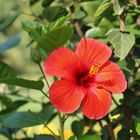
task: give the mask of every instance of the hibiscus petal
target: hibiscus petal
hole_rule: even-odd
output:
[[[51,103],[55,106],[55,108],[62,112],[67,113],[71,113],[77,110],[80,106],[81,102],[84,97],[85,94],[83,92],[84,88],[83,90],[82,87],[77,87],[76,83],[74,82],[76,81],[70,81],[66,80],[62,79],[64,80],[59,80],[53,84],[52,85],[49,91],[50,99]]]
[[[78,58],[72,50],[71,50],[67,48],[61,47],[57,49],[50,54],[45,61],[44,65],[45,73],[52,76],[68,77],[74,77],[76,75],[77,71],[79,71],[81,64],[80,60]]]
[[[120,93],[124,91],[127,87],[127,83],[125,79],[125,77],[122,71],[119,67],[118,65],[111,61],[108,61],[107,63],[103,65],[99,71],[95,76],[95,82],[96,82],[106,89],[114,93]]]
[[[107,45],[103,43],[98,40],[89,38],[82,38],[76,49],[76,55],[78,55],[82,62],[88,67],[90,67],[92,65],[98,66],[98,67],[105,63],[110,57],[112,52],[112,51]]]
[[[84,98],[82,102],[82,110],[83,114],[89,118],[90,119],[100,119],[106,115],[109,111],[111,104],[111,97],[110,93],[103,89],[99,89],[95,87],[95,88],[89,91]]]

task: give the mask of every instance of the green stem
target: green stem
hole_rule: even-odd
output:
[[[64,140],[64,121],[62,117],[60,112],[58,112],[59,121],[60,127],[60,136],[61,140]]]
[[[42,89],[41,91],[44,95],[45,96],[49,99],[49,97]]]
[[[48,124],[44,124],[44,125],[51,133],[56,139],[57,140],[58,140],[58,136],[46,125]]]
[[[113,102],[116,104],[117,108],[119,105],[113,96],[112,97]]]
[[[49,83],[46,77],[44,72],[40,63],[38,64],[41,71],[45,80],[47,84],[48,88],[50,88]]]

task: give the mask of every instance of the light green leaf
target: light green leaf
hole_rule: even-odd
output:
[[[18,12],[14,12],[1,24],[0,25],[0,31],[2,31],[9,27],[16,19],[19,15],[19,13]]]
[[[137,123],[136,128],[136,132],[137,130],[138,135],[140,135],[140,123]]]
[[[38,47],[41,47],[47,49],[48,51],[52,51],[58,47],[64,44],[69,40],[73,33],[73,31],[72,27],[67,25],[68,26],[62,26],[62,27],[52,31],[43,36],[40,39],[38,43]]]
[[[113,9],[114,11],[117,15],[121,15],[122,11],[123,13],[124,7],[120,4],[122,3],[118,0],[112,0],[113,5]]]
[[[136,131],[138,134],[139,136],[140,134],[140,119],[137,117],[133,116],[134,123],[135,125]]]
[[[102,30],[101,29],[97,27],[94,27],[86,31],[85,36],[89,38],[94,38],[102,36]]]
[[[84,17],[85,16],[86,16],[85,12],[79,8],[76,8],[73,14],[72,13],[72,18],[75,19],[80,19]]]
[[[83,135],[82,138],[81,136],[79,140],[101,140],[100,136],[98,135]]]
[[[38,22],[23,21],[22,24],[22,28],[29,33],[29,34],[33,40],[37,41],[45,34],[50,30],[45,26]]]
[[[50,24],[49,28],[51,31],[61,27],[69,17],[71,15],[69,14],[65,16],[63,16],[59,18],[55,21]]]
[[[128,54],[133,46],[135,42],[135,38],[133,34],[125,33],[123,33],[119,31],[113,31],[109,33],[108,38],[108,39],[112,44],[115,50],[115,54],[120,57],[121,60],[125,58]]]
[[[39,81],[29,80],[24,79],[20,78],[1,78],[0,81],[0,83],[5,83],[6,84],[18,86],[22,87],[27,88],[38,90],[42,90],[43,86],[44,88],[44,84],[40,79]]]
[[[99,6],[96,11],[94,15],[94,25],[97,26],[100,22],[106,13],[107,9],[108,10],[112,4],[110,0],[103,0],[103,1]]]

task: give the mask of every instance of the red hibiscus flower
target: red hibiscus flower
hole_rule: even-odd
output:
[[[45,73],[52,76],[58,76],[61,78],[52,85],[49,90],[49,95],[51,103],[60,111],[66,113],[71,113],[77,110],[81,106],[84,115],[91,119],[99,119],[105,116],[109,111],[111,104],[111,96],[110,92],[115,93],[121,93],[126,89],[127,85],[124,75],[118,65],[108,59],[110,58],[112,51],[107,45],[102,43],[98,40],[86,38],[82,38],[80,42],[77,46],[74,53],[70,48],[61,47],[53,51],[48,57],[45,61]]]

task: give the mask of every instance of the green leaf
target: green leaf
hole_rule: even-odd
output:
[[[19,13],[18,12],[14,12],[1,24],[0,25],[0,31],[2,31],[9,27],[16,19],[19,15]]]
[[[33,23],[34,22],[22,22],[22,26],[29,34],[32,38],[33,40],[37,41],[38,45],[38,47],[44,48],[46,50],[51,51],[64,44],[69,40],[73,33],[73,28],[70,26],[66,25],[62,26],[67,18],[67,16],[66,16],[64,17],[63,17],[50,25],[51,26],[46,26],[41,24],[37,22]]]
[[[101,29],[97,27],[94,27],[86,31],[85,36],[89,38],[93,38],[100,37],[104,34],[103,33]]]
[[[83,135],[83,136],[78,139],[80,140],[101,140],[100,136],[98,135]]]
[[[31,48],[30,53],[31,59],[33,62],[38,64],[45,59],[46,59],[47,55],[46,50],[43,50],[45,49],[38,47],[34,47],[36,48]]]
[[[2,119],[2,125],[9,128],[20,128],[29,127],[41,124],[48,123],[53,114],[54,108],[50,105],[48,105],[47,110],[48,111],[44,111],[37,113],[28,111],[24,112],[14,112],[8,115],[7,116],[7,117],[0,118]]]
[[[133,118],[135,125],[136,132],[137,132],[139,136],[140,134],[140,119],[137,117],[133,116]]]
[[[123,33],[119,31],[113,31],[109,33],[108,38],[108,39],[112,44],[115,50],[115,54],[120,57],[121,60],[125,58],[128,54],[133,46],[135,42],[135,38],[133,34],[125,33]]]
[[[29,4],[32,6],[38,2],[40,0],[29,0]]]
[[[71,136],[68,140],[75,140],[75,136]]]
[[[38,41],[42,36],[48,32],[48,28],[40,23],[39,22],[35,22],[23,21],[22,24],[22,28],[29,33],[29,34],[33,40]]]
[[[5,83],[6,84],[18,86],[22,87],[27,88],[38,90],[42,90],[43,86],[44,88],[44,84],[40,79],[39,81],[29,80],[24,79],[20,78],[2,78],[1,80],[0,78],[0,83]]]
[[[42,39],[41,37],[38,43],[38,46],[48,50],[48,51],[52,51],[59,47],[60,46],[64,44],[69,40],[73,33],[73,31],[72,27],[67,25],[68,26],[62,26],[62,27],[52,31],[43,36],[42,35]]]
[[[56,140],[56,138],[50,135],[35,135],[34,140]]]
[[[49,28],[51,31],[61,27],[69,17],[71,15],[69,14],[65,16],[63,16],[59,18],[55,21],[50,24]]]
[[[51,22],[62,16],[65,16],[67,13],[65,9],[63,7],[59,6],[48,6],[50,7],[46,7],[43,11],[43,14],[46,19],[50,22]]]
[[[82,121],[74,121],[72,124],[72,130],[74,134],[78,137],[82,136],[84,128],[84,122]]]
[[[42,5],[44,7],[46,7],[50,5],[54,0],[43,0]]]
[[[2,77],[3,78],[7,78],[12,77],[16,77],[16,73],[10,66],[5,63],[1,61],[0,62],[0,81]]]
[[[72,15],[72,18],[75,19],[80,19],[84,17],[85,15],[86,17],[86,14],[82,9],[78,8],[77,7]]]
[[[114,12],[118,15],[121,15],[122,11],[123,13],[124,8],[119,0],[111,0],[113,4],[113,8]]]
[[[107,9],[108,10],[112,4],[110,0],[103,0],[103,1],[99,6],[96,11],[94,15],[94,25],[97,26],[100,22],[106,13]]]
[[[23,105],[27,103],[27,100],[17,100],[17,101],[10,103],[8,107],[5,109],[1,111],[0,110],[0,115],[3,114],[9,113],[16,110],[18,108]]]
[[[140,135],[140,123],[137,123],[136,128],[136,132],[137,130],[138,135]]]
[[[15,36],[10,38],[5,41],[6,42],[0,43],[0,52],[3,52],[17,45],[20,41],[20,37],[17,35]]]

